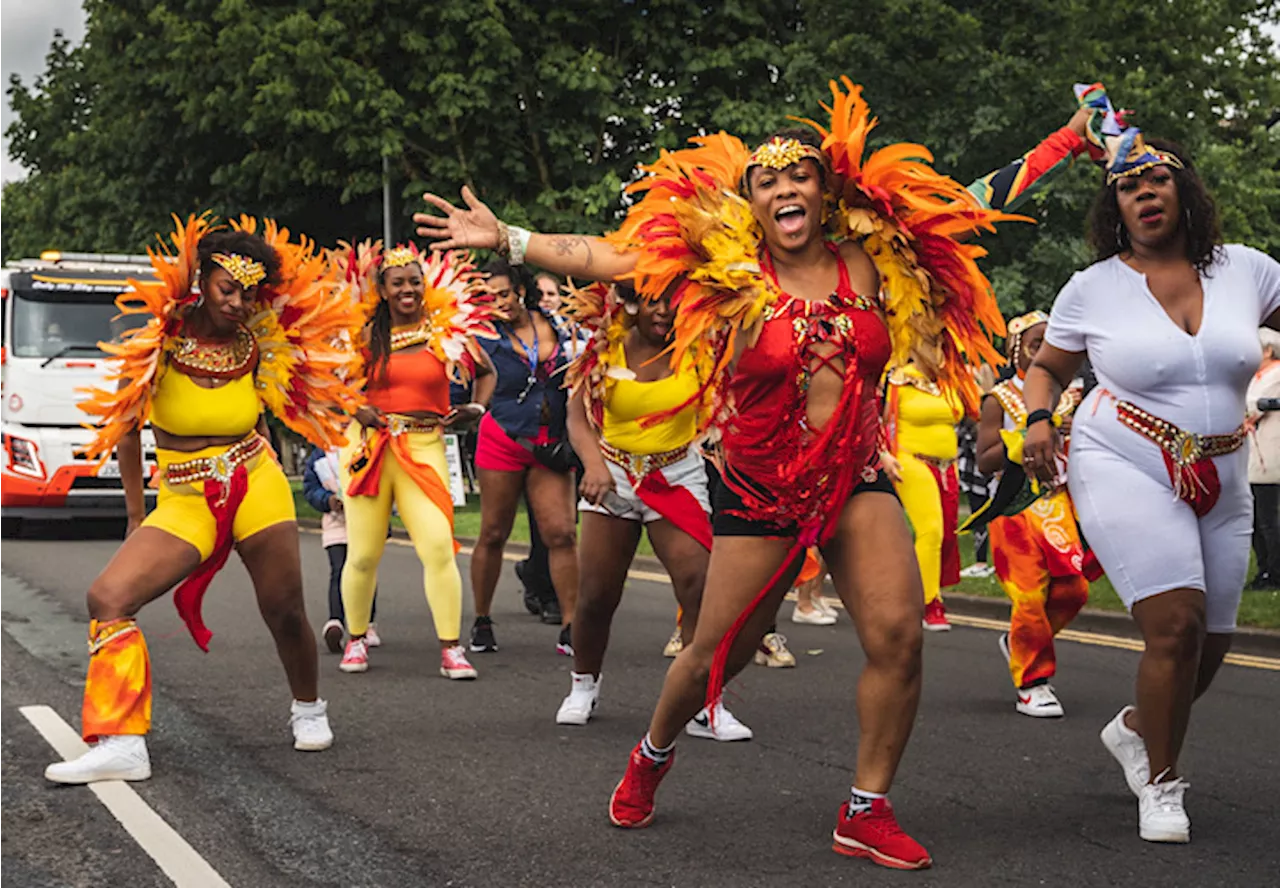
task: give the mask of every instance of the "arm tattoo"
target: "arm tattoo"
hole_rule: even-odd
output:
[[[586,250],[585,269],[591,269],[593,262],[593,254],[589,240],[585,237],[580,235],[573,235],[569,236],[556,236],[551,239],[551,243],[558,256],[570,256],[579,245]]]

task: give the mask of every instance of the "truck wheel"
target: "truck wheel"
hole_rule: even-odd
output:
[[[12,517],[0,518],[0,538],[9,539],[18,537],[21,529],[21,519]]]

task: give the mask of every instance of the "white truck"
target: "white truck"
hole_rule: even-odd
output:
[[[114,300],[128,289],[127,279],[151,279],[148,257],[45,252],[40,259],[8,263],[0,272],[0,294],[3,298],[2,341],[0,345],[0,395],[4,453],[0,455],[0,519],[5,537],[17,534],[24,519],[125,518],[125,503],[118,465],[114,458],[99,466],[82,456],[78,449],[91,440],[92,432],[83,425],[91,419],[76,406],[84,396],[76,391],[87,386],[104,386],[108,365],[98,342],[117,339],[126,329],[143,324],[147,316],[119,314]],[[143,446],[147,477],[154,471],[154,442],[149,430],[143,430]],[[154,490],[147,489],[148,508],[154,503]]]

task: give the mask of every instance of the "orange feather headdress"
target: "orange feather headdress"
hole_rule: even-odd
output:
[[[277,253],[281,260],[280,284],[258,287],[246,326],[256,338],[259,354],[255,385],[261,400],[284,424],[317,445],[332,448],[343,442],[344,414],[356,404],[355,394],[341,376],[347,362],[355,308],[313,243],[303,237],[295,244],[287,231],[268,219],[262,223],[262,237]],[[88,458],[108,459],[124,434],[142,427],[149,418],[152,393],[159,374],[164,372],[163,356],[181,330],[187,310],[195,298],[199,240],[217,228],[208,212],[182,220],[174,215],[175,230],[148,252],[155,280],[129,280],[132,290],[121,296],[116,305],[123,314],[151,314],[147,325],[125,332],[120,342],[99,344],[111,358],[112,368],[105,381],[120,384],[116,390],[86,389],[81,408],[95,420],[95,439],[84,449]],[[258,232],[258,220],[241,216],[231,227],[252,233]]]

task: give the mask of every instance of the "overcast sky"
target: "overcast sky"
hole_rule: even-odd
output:
[[[84,16],[80,0],[4,0],[0,10],[0,67],[3,73],[3,87],[7,90],[11,74],[19,74],[28,85],[44,68],[44,59],[56,29],[61,29],[74,42],[79,42],[84,36]],[[4,139],[3,157],[0,161],[0,179],[6,182],[22,176],[22,169],[8,159],[8,139]],[[0,116],[5,130],[13,119],[6,96]]]

